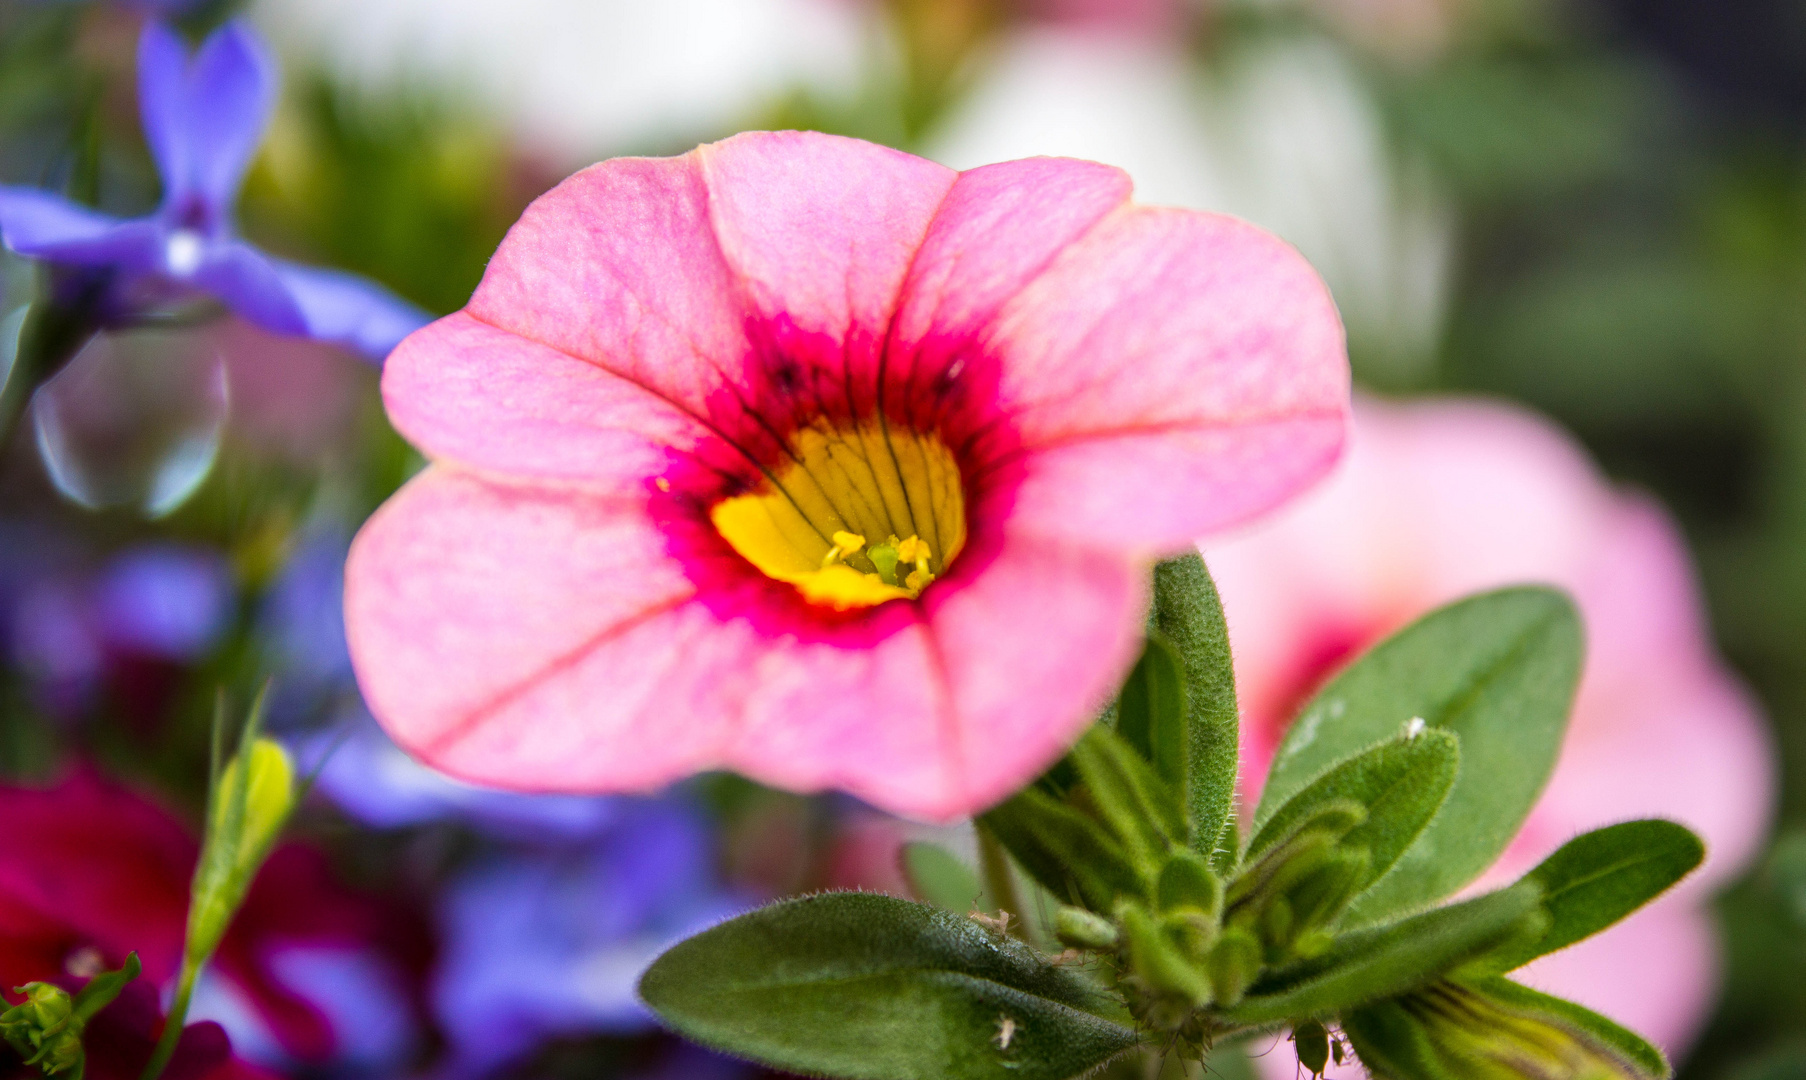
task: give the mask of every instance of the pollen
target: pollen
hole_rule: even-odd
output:
[[[878,421],[848,428],[814,425],[791,438],[787,460],[768,470],[755,491],[721,500],[710,511],[711,522],[731,547],[766,576],[791,584],[811,603],[842,610],[864,608],[895,599],[913,599],[943,574],[958,554],[966,540],[965,498],[958,463],[937,436],[908,431]]]

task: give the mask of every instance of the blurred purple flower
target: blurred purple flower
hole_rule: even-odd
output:
[[[288,945],[271,948],[265,961],[282,987],[321,1011],[335,1038],[329,1070],[334,1075],[392,1074],[401,1071],[418,1047],[421,1035],[410,1002],[405,977],[383,956],[372,949],[318,944]],[[235,1051],[246,1060],[288,1073],[322,1065],[295,1057],[250,997],[216,972],[208,971],[200,979],[189,1015],[192,1020],[214,1020],[228,1031]]]
[[[226,626],[234,597],[231,570],[224,557],[215,550],[159,543],[128,550],[105,567],[95,585],[94,608],[100,634],[108,645],[136,653],[177,661],[196,659],[210,649]]]
[[[177,664],[198,660],[212,649],[226,628],[234,598],[231,571],[222,555],[212,549],[172,544],[154,544],[127,549],[95,570],[67,566],[50,568],[15,584],[16,594],[8,597],[6,627],[12,659],[32,675],[52,712],[78,713],[105,676],[110,662],[131,658]]]
[[[450,883],[441,905],[442,960],[433,996],[439,1020],[452,1043],[454,1073],[477,1076],[516,1058],[547,1037],[593,1034],[632,1034],[656,1028],[635,994],[639,975],[665,947],[749,905],[718,883],[710,828],[694,809],[674,799],[654,800],[619,800],[617,826],[585,849],[503,854],[480,863]]]
[[[180,36],[159,21],[146,24],[139,47],[139,89],[143,127],[165,188],[162,204],[147,217],[126,220],[110,217],[40,189],[0,185],[0,235],[14,252],[62,264],[113,272],[119,306],[127,308],[149,296],[199,291],[213,295],[247,320],[271,332],[305,336],[346,346],[378,362],[428,316],[380,287],[347,273],[292,264],[265,254],[235,235],[232,218],[238,189],[267,124],[277,91],[277,67],[247,23],[235,19],[211,34],[191,62]]]
[[[343,567],[349,543],[348,531],[331,524],[311,527],[296,542],[286,564],[269,589],[260,618],[283,685],[314,696],[353,686],[353,677],[342,615]]]
[[[303,762],[330,753],[321,767],[315,786],[347,814],[374,828],[394,828],[452,820],[494,837],[526,843],[566,843],[587,839],[621,826],[622,808],[631,801],[599,796],[525,794],[475,786],[453,779],[412,759],[383,732],[360,706],[345,720],[350,732],[324,731],[304,742],[300,752]]]

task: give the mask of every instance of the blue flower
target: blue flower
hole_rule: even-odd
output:
[[[374,284],[344,272],[302,266],[269,256],[235,235],[233,218],[236,196],[273,108],[278,79],[274,62],[247,23],[235,19],[211,35],[191,61],[180,37],[155,20],[146,26],[139,47],[139,89],[143,128],[165,189],[161,205],[146,218],[116,219],[40,189],[0,185],[0,236],[14,252],[64,265],[111,273],[111,293],[125,309],[192,292],[209,293],[249,321],[270,331],[338,343],[380,362],[400,340],[430,317]]]
[[[441,904],[442,955],[433,997],[441,1026],[452,1043],[455,1075],[481,1075],[526,1053],[545,1038],[594,1034],[629,1034],[656,1030],[656,1023],[636,998],[638,976],[665,947],[747,906],[748,900],[724,890],[716,878],[711,830],[695,809],[677,800],[623,800],[617,826],[586,848],[495,854],[450,882]]]

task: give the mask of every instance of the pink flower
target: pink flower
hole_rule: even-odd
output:
[[[610,160],[579,173],[533,204],[497,252],[469,307],[412,336],[387,364],[383,390],[392,421],[436,462],[375,515],[357,539],[347,567],[347,627],[360,682],[372,709],[401,744],[441,770],[478,782],[526,790],[645,791],[701,769],[730,768],[784,789],[842,788],[897,813],[945,820],[997,802],[1057,756],[1113,690],[1137,651],[1151,560],[1278,503],[1329,467],[1343,438],[1347,374],[1339,322],[1320,280],[1288,246],[1224,216],[1133,205],[1123,172],[1087,162],[1033,158],[960,173],[874,144],[816,134],[753,132],[675,158]]]
[[[1210,545],[1206,557],[1224,595],[1243,711],[1244,793],[1251,806],[1284,726],[1316,685],[1357,652],[1426,610],[1461,596],[1507,583],[1548,581],[1570,590],[1582,610],[1588,637],[1587,663],[1571,727],[1555,775],[1516,840],[1482,882],[1510,881],[1578,832],[1635,816],[1677,819],[1700,833],[1710,847],[1706,867],[1667,896],[1603,934],[1525,969],[1530,983],[1583,1002],[1680,1053],[1705,1018],[1714,991],[1717,949],[1703,899],[1750,859],[1766,827],[1775,777],[1764,728],[1754,703],[1714,654],[1682,540],[1663,512],[1648,497],[1612,488],[1568,437],[1532,414],[1503,405],[1454,400],[1406,405],[1359,402],[1349,455],[1330,483],[1248,534]],[[1269,1056],[1276,1077],[1294,1072],[1289,1046]]]

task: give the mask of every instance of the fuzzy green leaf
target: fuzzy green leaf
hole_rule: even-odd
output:
[[[1236,850],[1233,819],[1238,760],[1238,715],[1233,667],[1227,630],[1218,593],[1202,559],[1194,553],[1159,563],[1155,570],[1151,625],[1177,653],[1183,670],[1188,719],[1185,736],[1186,774],[1181,790],[1189,813],[1193,847],[1213,862],[1219,873],[1230,871]]]
[[[1118,895],[1144,896],[1151,893],[1153,882],[1136,867],[1119,841],[1100,822],[1037,786],[1025,789],[981,816],[978,821],[998,839],[1027,874],[1057,898],[1105,913],[1112,912]]]
[[[831,893],[773,904],[687,939],[662,955],[641,979],[640,994],[669,1026],[697,1042],[783,1070],[858,1080],[914,1080],[925,1075],[963,1080],[1065,1080],[1097,1067],[1141,1041],[1116,1002],[1075,971],[1053,966],[1032,949],[945,911],[879,894]]]
[[[1068,756],[1100,821],[1114,834],[1146,878],[1154,877],[1172,846],[1185,844],[1187,826],[1179,799],[1145,759],[1112,728],[1096,723],[1086,732]]]
[[[1149,630],[1141,656],[1125,682],[1118,698],[1115,731],[1150,764],[1174,793],[1184,792],[1188,764],[1187,743],[1188,704],[1182,662],[1175,649],[1158,630]],[[1182,819],[1186,813],[1182,808],[1178,810]]]
[[[1377,923],[1400,912],[1421,909],[1468,883],[1498,857],[1519,827],[1551,773],[1564,731],[1582,663],[1582,635],[1577,611],[1564,593],[1541,587],[1518,587],[1482,594],[1432,612],[1372,649],[1319,692],[1290,728],[1276,755],[1256,817],[1256,828],[1336,761],[1399,733],[1415,717],[1460,737],[1461,767],[1442,809],[1386,877],[1355,903],[1348,918],[1354,925]]]
[[[1485,962],[1489,969],[1500,972],[1512,970],[1543,955],[1566,947],[1601,931],[1650,901],[1687,875],[1703,861],[1705,851],[1702,842],[1686,828],[1666,820],[1650,819],[1627,822],[1595,830],[1569,841],[1524,877],[1542,888],[1544,908],[1552,918],[1548,930],[1535,940],[1515,942]]]
[[[1237,1006],[1223,1011],[1223,1019],[1234,1023],[1259,1024],[1326,1016],[1429,985],[1460,965],[1497,947],[1500,943],[1521,932],[1524,921],[1541,918],[1537,886],[1523,884],[1438,909],[1384,927],[1343,935],[1323,955],[1260,979]]]
[[[1460,755],[1457,736],[1445,730],[1427,729],[1412,736],[1403,736],[1361,752],[1332,767],[1268,818],[1250,846],[1245,861],[1254,862],[1269,848],[1285,839],[1298,825],[1326,806],[1353,803],[1366,810],[1366,818],[1341,838],[1344,845],[1365,848],[1369,855],[1368,869],[1357,889],[1363,889],[1382,878],[1423,832],[1443,804],[1457,776]]]

